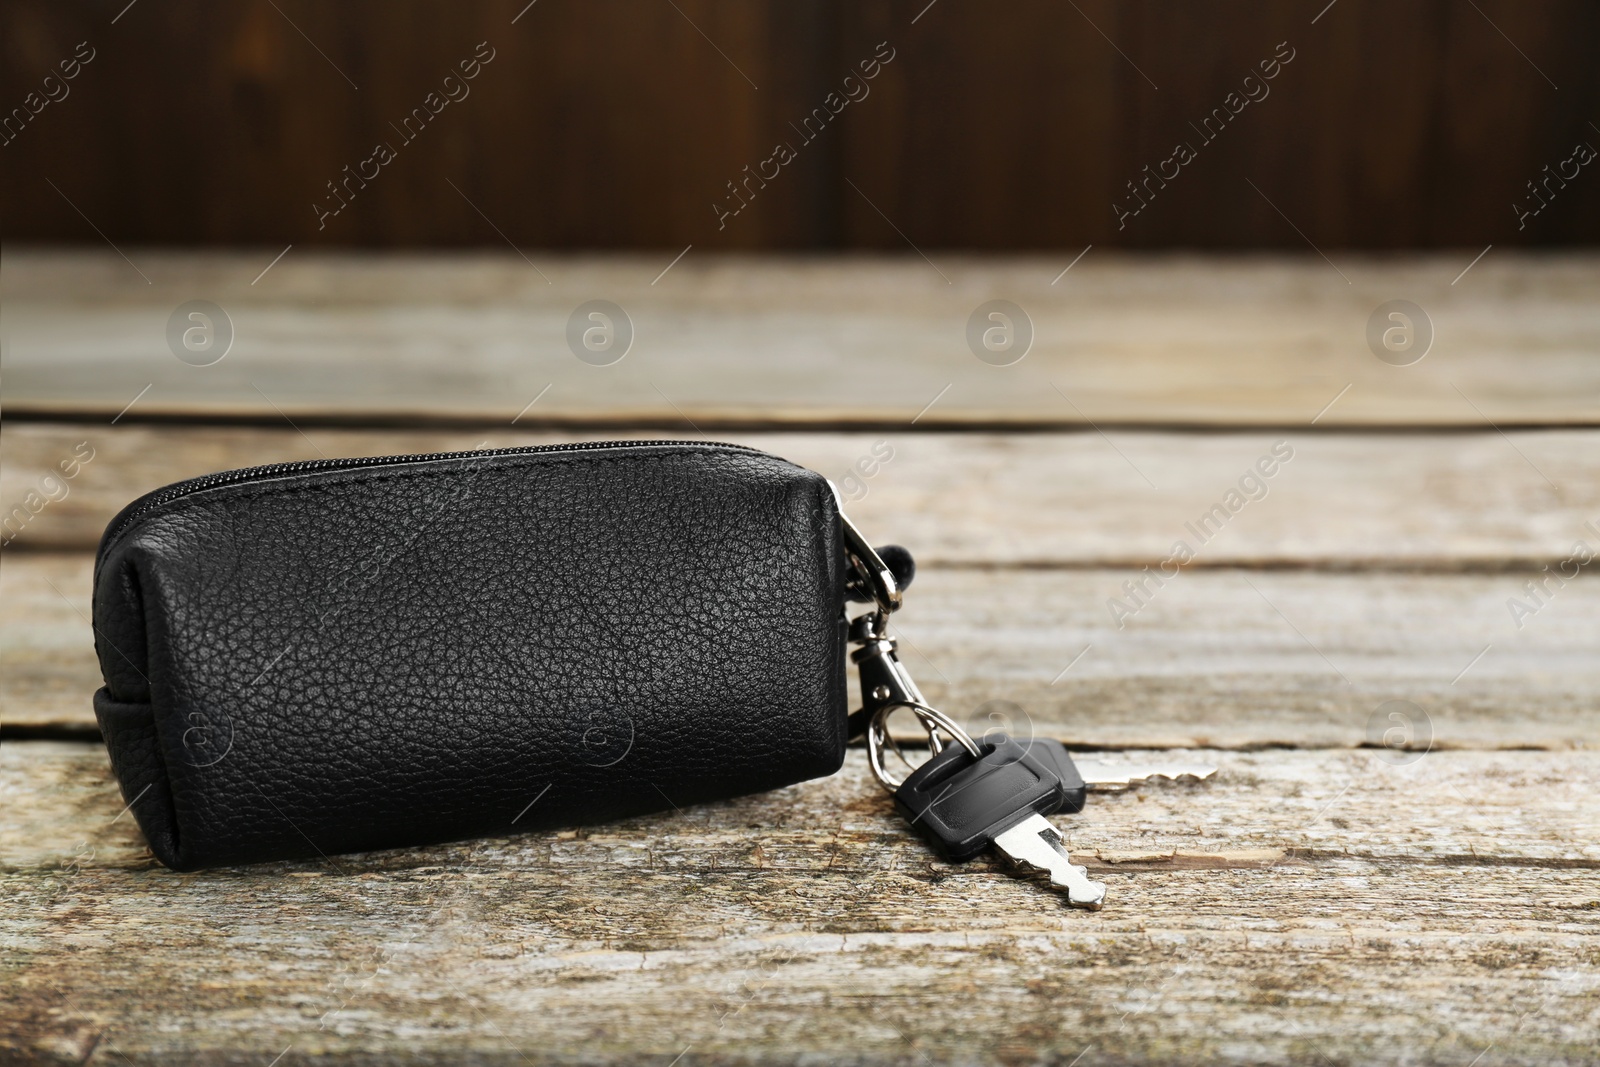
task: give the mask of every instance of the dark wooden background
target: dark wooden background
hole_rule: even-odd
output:
[[[1072,248],[1089,243],[1132,247],[1295,248],[1593,244],[1600,236],[1600,162],[1588,166],[1520,232],[1512,204],[1581,140],[1600,148],[1600,8],[1590,0],[1298,0],[1268,3],[1078,0],[893,0],[536,0],[458,0],[452,3],[284,0],[6,0],[0,102],[13,109],[83,40],[97,57],[1,150],[6,239],[126,243],[403,246],[680,247],[763,249]],[[1112,206],[1146,163],[1154,165],[1284,40],[1296,59],[1145,211],[1119,230]],[[346,164],[354,165],[484,40],[496,50],[464,101],[449,106],[320,233],[313,205]],[[896,57],[815,143],[801,146],[791,129],[884,40]],[[797,143],[799,157],[721,230],[711,205],[781,140]]]

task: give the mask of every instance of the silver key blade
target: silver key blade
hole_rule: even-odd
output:
[[[1152,763],[1116,762],[1074,758],[1074,763],[1086,786],[1092,789],[1103,791],[1127,789],[1132,784],[1153,778],[1206,780],[1216,772],[1216,767],[1197,763]]]
[[[1071,863],[1060,832],[1042,815],[1035,814],[994,838],[994,847],[1014,863],[1024,867],[1048,873],[1052,888],[1065,891],[1071,905],[1092,910],[1100,910],[1106,891],[1104,884],[1089,880],[1086,868]]]

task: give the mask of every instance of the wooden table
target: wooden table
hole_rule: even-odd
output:
[[[642,258],[289,255],[258,277],[276,251],[187,254],[7,252],[3,505],[30,504],[0,564],[4,693],[0,1046],[7,1062],[294,1064],[318,1052],[347,1063],[762,1062],[1192,1063],[1207,1060],[1488,1064],[1600,1062],[1600,579],[1546,580],[1581,540],[1600,553],[1600,257],[1586,256],[1416,258],[1167,258],[1003,259],[759,260]],[[154,864],[112,780],[89,705],[97,679],[87,618],[93,545],[112,511],[141,491],[202,471],[275,461],[662,433],[737,439],[782,454],[850,485],[852,515],[874,538],[913,546],[923,567],[900,621],[912,668],[931,700],[980,730],[992,712],[1083,749],[1214,761],[1216,780],[1094,797],[1082,816],[1058,820],[1076,857],[1110,887],[1106,909],[1087,914],[987,863],[939,864],[900,822],[854,750],[842,774],[767,795],[594,829],[181,876]],[[1126,591],[1275,448],[1292,452],[1167,583],[1134,600]],[[606,368],[577,361],[564,342],[568,313],[597,297],[626,307],[637,334],[627,358]],[[971,309],[993,298],[1025,307],[1036,335],[1026,359],[1005,368],[978,361],[963,337]],[[236,336],[227,357],[206,368],[174,358],[165,336],[172,309],[197,298],[225,307]],[[1420,364],[1394,367],[1367,348],[1367,317],[1397,297],[1426,308],[1436,339]],[[86,443],[94,457],[59,485],[45,475]]]

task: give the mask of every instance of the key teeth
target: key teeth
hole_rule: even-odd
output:
[[[1180,770],[1169,773],[1164,771],[1155,773],[1152,777],[1176,782],[1191,781],[1204,781],[1214,776],[1216,772],[1215,767],[1203,770]]]
[[[1097,911],[1105,898],[1105,885],[1088,880],[1086,867],[1073,864],[1059,830],[1040,814],[1034,814],[995,837],[992,842],[997,851],[1016,865],[1030,872],[1046,875],[1053,890],[1064,891],[1071,905]]]
[[[1087,879],[1087,867],[1074,865],[1072,869],[1082,880],[1077,883],[1059,881],[1051,872],[1051,885],[1059,889],[1064,890],[1071,905],[1088,910],[1098,911],[1102,908],[1106,892],[1106,886],[1102,883]]]
[[[1047,877],[1051,888],[1064,893],[1071,906],[1094,911],[1101,910],[1106,894],[1106,884],[1087,879],[1087,867],[1072,864],[1072,870],[1081,880],[1077,881],[1063,880],[1053,868],[1042,868],[1030,863],[1017,863],[1030,871]]]
[[[1118,760],[1108,762],[1092,759],[1077,761],[1076,767],[1089,790],[1106,791],[1122,791],[1131,787],[1156,780],[1184,784],[1205,782],[1216,776],[1218,769],[1214,766],[1174,763],[1165,764],[1143,764]]]

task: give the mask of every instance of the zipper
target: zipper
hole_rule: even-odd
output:
[[[761,450],[730,443],[657,439],[653,440],[620,440],[514,447],[359,458],[307,460],[272,464],[221,472],[189,479],[153,491],[128,504],[108,527],[97,555],[103,555],[106,548],[141,517],[180,498],[219,486],[257,481],[291,474],[410,464],[452,459],[685,445],[747,452],[759,455],[770,455]]]

